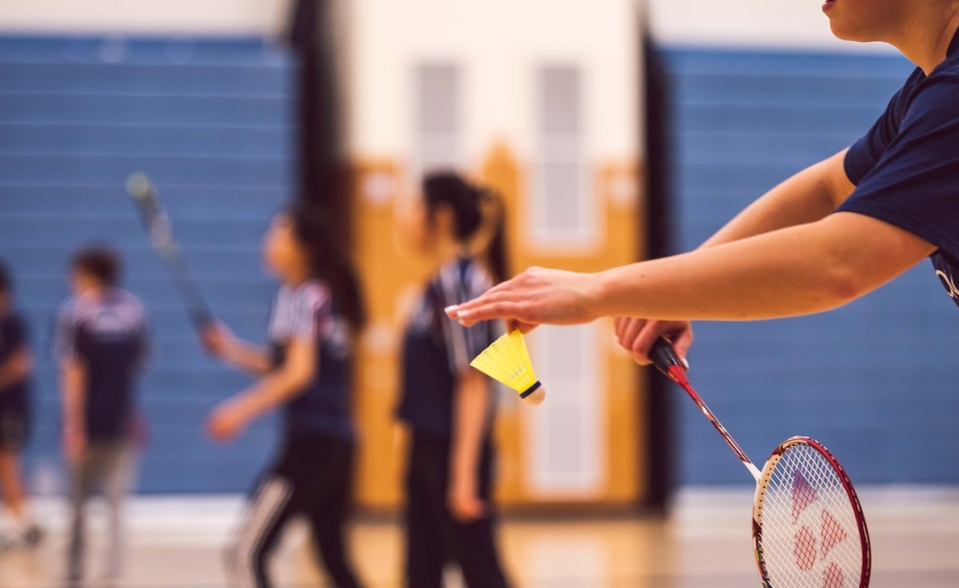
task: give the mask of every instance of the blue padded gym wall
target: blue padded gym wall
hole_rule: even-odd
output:
[[[172,218],[179,239],[214,313],[242,336],[262,341],[274,285],[261,270],[260,240],[270,216],[290,197],[293,159],[291,126],[294,68],[286,51],[255,39],[64,38],[0,36],[0,256],[13,267],[17,300],[29,319],[39,369],[34,385],[37,409],[35,430],[29,452],[30,473],[42,493],[62,485],[59,448],[59,403],[55,373],[48,350],[53,309],[66,295],[65,270],[72,250],[89,241],[107,242],[122,250],[126,268],[124,285],[145,300],[154,327],[154,357],[142,388],[143,406],[151,428],[138,484],[141,492],[234,492],[248,489],[275,441],[271,419],[258,423],[232,446],[216,446],[201,432],[205,416],[215,403],[250,382],[247,378],[221,367],[203,355],[162,263],[150,246],[124,187],[128,173],[143,170],[155,182]]]
[[[762,463],[777,444],[789,436],[801,434],[818,438],[840,458],[857,483],[959,483],[959,389],[959,316],[927,261],[892,283],[841,310],[816,316],[761,323],[698,323],[690,374],[706,400],[756,463]],[[675,250],[686,251],[698,245],[756,197],[804,167],[839,151],[865,133],[913,68],[900,56],[670,48],[666,53],[671,74],[671,144]],[[695,407],[682,397],[679,478],[685,484],[752,483],[736,459]]]

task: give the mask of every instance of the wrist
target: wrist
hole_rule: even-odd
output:
[[[589,318],[593,320],[603,317],[616,315],[616,313],[609,303],[610,295],[615,290],[615,277],[610,270],[606,270],[589,275],[587,282],[586,295],[590,317]]]

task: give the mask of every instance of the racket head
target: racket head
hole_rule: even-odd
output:
[[[763,583],[766,588],[868,588],[871,571],[871,551],[869,535],[861,505],[851,481],[839,462],[823,445],[808,437],[794,437],[785,441],[774,451],[765,465],[757,486],[753,515],[753,535],[756,557]]]

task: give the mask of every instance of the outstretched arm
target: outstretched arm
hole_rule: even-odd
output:
[[[509,281],[499,285],[473,301],[449,309],[447,314],[468,324],[500,317],[524,329],[540,324],[579,324],[604,316],[628,316],[667,320],[757,320],[810,314],[835,308],[867,293],[906,271],[935,250],[934,246],[911,233],[877,219],[853,213],[836,213],[816,222],[798,225],[668,258],[628,265],[591,275],[534,268]]]
[[[851,194],[854,187],[845,174],[844,161],[848,148],[831,157],[807,168],[779,184],[750,205],[699,247],[704,249],[793,226],[819,221],[828,215]],[[662,335],[670,339],[679,355],[685,358],[693,338],[691,324],[688,319],[669,321],[648,320],[644,317],[616,317],[615,331],[620,345],[627,350],[636,362],[644,365],[649,363],[648,352],[657,338]]]

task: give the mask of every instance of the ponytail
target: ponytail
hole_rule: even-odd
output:
[[[292,222],[295,235],[308,254],[313,277],[326,281],[337,309],[346,319],[355,332],[360,332],[365,325],[367,317],[363,289],[355,267],[340,240],[336,239],[327,219],[320,211],[301,202],[290,207],[287,212]]]
[[[472,186],[455,173],[444,172],[427,175],[423,181],[423,191],[427,211],[431,222],[435,217],[436,210],[441,204],[449,207],[454,217],[454,236],[458,242],[467,248],[471,255],[481,258],[497,283],[506,279],[509,275],[507,264],[507,255],[505,237],[505,205],[497,193]]]

